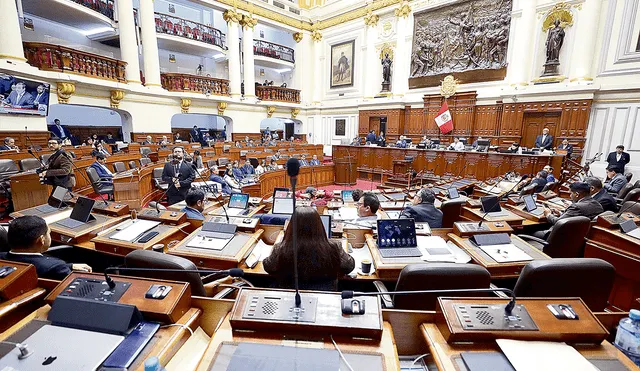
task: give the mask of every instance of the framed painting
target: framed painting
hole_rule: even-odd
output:
[[[354,69],[355,39],[347,42],[336,44],[331,46],[331,59],[330,88],[335,88],[350,87],[354,85]]]
[[[346,120],[344,119],[336,119],[335,124],[335,135],[338,136],[345,136],[346,130]]]

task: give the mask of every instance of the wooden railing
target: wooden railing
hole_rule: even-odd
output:
[[[114,0],[104,0],[100,1],[92,0],[70,0],[76,3],[84,6],[102,14],[113,20],[114,18]]]
[[[221,48],[226,49],[225,42],[225,34],[216,28],[195,22],[174,16],[156,12],[155,16],[156,32],[165,34],[178,36],[189,39],[199,41],[220,47]]]
[[[295,63],[294,54],[294,49],[281,45],[262,40],[254,40],[254,54],[257,55],[264,56],[289,62]]]
[[[24,42],[24,52],[29,64],[41,70],[80,74],[85,76],[126,83],[127,80],[125,72],[126,62],[111,58],[58,45],[35,42]]]
[[[256,86],[256,94],[259,99],[267,101],[276,101],[294,103],[300,103],[300,91],[295,89],[281,87],[271,86]]]
[[[163,73],[161,76],[162,87],[169,91],[192,92],[198,92],[207,95],[212,95],[229,96],[229,81],[227,80],[210,77],[176,73]]]

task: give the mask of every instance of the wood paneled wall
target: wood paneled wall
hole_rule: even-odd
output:
[[[370,129],[370,117],[387,117],[387,143],[394,143],[400,135],[405,135],[418,142],[423,135],[433,138],[440,138],[441,143],[450,143],[453,136],[468,138],[472,141],[480,136],[492,140],[492,144],[505,148],[515,141],[530,148],[534,144],[535,136],[541,134],[543,127],[548,127],[554,139],[554,146],[560,145],[563,139],[567,139],[574,147],[575,157],[580,157],[585,143],[585,138],[592,101],[588,100],[555,101],[551,102],[507,103],[500,102],[490,105],[477,105],[476,92],[463,92],[446,99],[455,125],[453,132],[442,136],[434,120],[444,101],[441,95],[424,95],[423,100],[424,104],[422,108],[413,108],[406,106],[402,109],[372,110],[361,110],[359,116],[359,135],[364,138]]]
[[[131,133],[131,141],[141,143],[145,141],[147,136],[148,135],[152,136],[154,143],[157,143],[161,141],[163,136],[168,136],[166,137],[170,140],[168,141],[173,141],[172,133]]]
[[[49,132],[45,131],[30,131],[26,132],[22,131],[0,131],[0,144],[3,144],[5,138],[10,137],[14,139],[17,146],[22,150],[24,150],[29,147],[33,142],[33,145],[38,145],[43,148],[47,148],[47,143],[50,136]],[[27,140],[27,135],[29,136],[29,140]]]

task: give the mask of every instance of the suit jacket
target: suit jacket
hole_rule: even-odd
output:
[[[42,278],[58,280],[62,280],[71,273],[71,265],[60,259],[53,257],[42,255],[28,255],[16,254],[9,252],[0,253],[0,259],[29,264],[33,264],[36,269],[37,274],[39,278]]]
[[[318,160],[314,160],[312,159],[309,164],[312,166],[318,166],[320,165],[320,161]]]
[[[617,194],[627,183],[626,177],[622,174],[621,173],[617,173],[613,178],[609,179],[606,180],[603,186],[604,189],[608,192],[615,194]]]
[[[181,212],[185,212],[188,219],[202,220],[206,219],[205,218],[201,212],[188,206],[187,206],[180,210]]]
[[[301,167],[305,166],[309,166],[309,162],[308,164],[307,160],[300,160],[300,165]]]
[[[14,149],[8,146],[3,144],[4,145],[0,145],[0,151],[12,150]]]
[[[212,181],[217,183],[221,185],[221,189],[223,194],[228,195],[232,193],[231,191],[231,187],[225,182],[224,178],[223,178],[217,174],[212,174],[209,179]]]
[[[541,178],[534,178],[531,182],[530,184],[535,184],[536,186],[534,193],[538,193],[543,191],[542,190],[547,183],[547,179]]]
[[[102,185],[110,185],[113,181],[113,174],[108,173],[103,166],[103,165],[97,162],[95,162],[90,165],[90,167],[94,169],[99,177],[102,178],[106,179],[110,179],[110,181],[108,182],[101,182]]]
[[[71,156],[62,149],[60,149],[50,156],[47,162],[47,169],[44,176],[48,184],[55,186],[59,186],[67,188],[74,187],[75,181],[73,174],[73,168]]]
[[[244,175],[248,175],[255,174],[255,170],[252,165],[243,165],[241,169]]]
[[[34,97],[33,104],[37,109],[37,107],[40,104],[48,105],[49,103],[49,91],[44,91],[38,98],[38,94],[37,91]]]
[[[438,210],[433,204],[425,203],[420,204],[406,207],[400,214],[400,218],[412,218],[418,223],[428,223],[431,228],[441,228],[443,215],[442,211]]]
[[[603,212],[604,210],[600,203],[594,199],[590,196],[587,196],[577,202],[571,204],[565,211],[562,215],[558,217],[553,215],[548,215],[547,219],[550,224],[555,224],[559,220],[570,217],[580,216],[584,216],[592,219]]]
[[[567,151],[567,155],[569,158],[572,154],[573,150],[573,146],[570,144],[568,144],[565,146],[562,144],[557,147],[558,150],[565,150]]]
[[[549,149],[554,146],[553,145],[553,138],[551,135],[547,135],[545,139],[543,141],[543,135],[538,135],[535,142],[535,146],[536,148]]]
[[[598,201],[601,205],[605,211],[611,211],[616,212],[618,211],[618,207],[614,198],[608,193],[603,189],[602,189],[597,193],[593,195],[592,194],[592,198]]]
[[[612,152],[608,155],[607,159],[607,163],[611,166],[615,167],[619,169],[619,173],[624,173],[624,169],[626,165],[630,162],[630,156],[627,152],[622,152],[620,160],[618,161],[616,156],[616,152]]]
[[[200,139],[200,134],[199,130],[193,129],[190,130],[191,140],[195,142],[199,142],[201,138]]]
[[[166,182],[169,186],[167,193],[167,198],[170,205],[184,200],[193,180],[195,179],[195,171],[190,165],[184,161],[181,161],[177,174],[175,170],[175,164],[172,162],[166,162],[163,169],[162,177],[162,181]],[[176,176],[179,180],[180,188],[176,188],[173,184],[173,180]]]
[[[48,129],[54,138],[57,138],[64,139],[70,136],[70,134],[67,128],[62,125],[61,126],[61,127],[64,131],[64,133],[60,131],[56,125],[48,125]]]
[[[245,174],[242,170],[241,168],[233,168],[232,171],[233,176],[238,180],[244,178]]]
[[[371,133],[366,136],[366,141],[371,143],[375,143],[377,138],[376,139],[376,135],[372,133]]]
[[[16,91],[12,91],[9,95],[5,100],[6,103],[15,106],[23,107],[28,106],[32,106],[34,98],[31,94],[25,91],[18,101],[18,95]]]

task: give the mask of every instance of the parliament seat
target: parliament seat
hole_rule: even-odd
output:
[[[85,169],[91,183],[91,185],[94,191],[98,194],[106,194],[110,197],[113,197],[114,189],[113,183],[106,185],[101,183],[104,181],[112,181],[112,179],[108,179],[110,180],[100,178],[94,168],[89,167]]]
[[[616,198],[621,200],[625,198],[628,193],[633,189],[634,189],[634,185],[630,183],[627,183],[618,193],[617,195],[613,194]]]
[[[137,169],[137,167],[138,167],[136,162],[134,161],[136,160],[132,160],[127,164],[129,164],[129,168],[132,169]]]
[[[224,166],[228,164],[230,162],[228,158],[227,158],[222,157],[217,160],[218,162],[218,166]]]
[[[217,162],[215,159],[209,159],[211,160],[207,160],[207,168],[210,169],[214,166],[216,166]]]
[[[632,213],[636,215],[640,215],[640,203],[639,203],[632,201],[628,201],[624,203],[623,203],[621,208],[619,209],[624,212],[628,212]]]
[[[467,201],[463,199],[455,199],[443,202],[440,208],[443,214],[442,224],[442,228],[452,228],[454,223],[460,219],[462,207]]]
[[[595,312],[604,311],[608,304],[608,300],[615,278],[615,268],[609,262],[594,258],[560,258],[548,260],[535,260],[526,265],[521,272],[513,290],[516,297],[580,297],[591,310]]]
[[[517,235],[535,247],[541,250],[547,255],[553,258],[578,258],[584,255],[585,238],[590,228],[591,222],[589,218],[582,216],[577,216],[558,220],[553,226],[549,235],[546,241],[536,237],[528,235]]]
[[[8,236],[6,227],[0,226],[0,252],[6,252],[10,251],[10,249],[8,245]]]
[[[473,264],[438,263],[407,264],[401,271],[397,282],[394,291],[438,290],[449,289],[469,289],[490,288],[491,278],[489,271],[484,267]],[[383,307],[389,308],[411,310],[435,310],[438,296],[474,296],[487,296],[480,293],[448,293],[446,294],[420,294],[391,296],[392,294],[382,296]],[[375,281],[374,284],[379,292],[387,292],[386,288],[381,281]]]
[[[551,191],[555,188],[558,183],[557,181],[552,181],[554,182],[549,182],[543,187],[542,192]]]
[[[41,167],[41,162],[34,158],[25,158],[27,159],[22,159],[19,161],[20,167],[22,171],[28,171],[36,169],[40,167]]]
[[[640,188],[633,188],[623,197],[625,198],[616,198],[616,202],[617,202],[619,206],[627,202],[632,201],[636,201],[640,199]]]
[[[152,151],[150,147],[141,147],[140,149],[140,153],[146,158]]]
[[[114,163],[113,162],[113,167],[116,173],[118,173],[123,172],[127,170],[125,165],[123,162],[119,161]]]
[[[44,163],[46,164],[51,155],[52,154],[44,154],[40,156],[40,160]]]
[[[152,161],[148,158],[144,157],[146,158],[142,158],[139,160],[142,167],[146,166],[150,164],[151,164]]]
[[[162,178],[163,168],[154,168],[153,171],[153,181],[156,187],[164,191],[168,189],[168,184],[162,180]]]
[[[627,172],[629,173],[624,174],[626,178],[628,183],[630,182],[633,177],[633,173]]]

